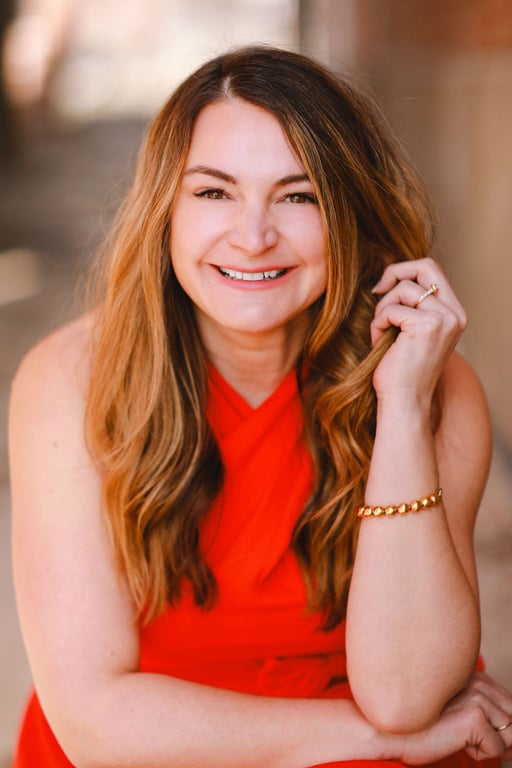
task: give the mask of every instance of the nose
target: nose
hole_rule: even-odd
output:
[[[240,207],[232,226],[229,239],[231,245],[249,255],[258,255],[277,245],[278,235],[267,206],[260,204],[246,204]]]

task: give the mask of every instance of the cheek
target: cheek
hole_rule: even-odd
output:
[[[172,213],[170,220],[170,230],[169,245],[171,262],[178,277],[181,270],[185,269],[190,257],[191,247],[194,239],[190,237],[190,232],[194,232],[190,225],[185,211],[179,209]]]
[[[322,229],[313,234],[305,243],[309,253],[311,262],[323,275],[325,280],[327,279],[328,264],[327,247],[327,243]]]
[[[327,269],[324,262],[321,268],[318,269],[317,274],[316,287],[315,294],[315,300],[321,297],[326,291],[327,287],[328,280]]]
[[[312,264],[315,269],[317,280],[317,285],[319,289],[319,296],[327,289],[329,267],[328,266],[328,262],[327,243],[322,231],[311,245],[314,250],[314,255],[312,259]]]
[[[171,226],[171,231],[169,239],[169,255],[173,271],[180,285],[185,288],[187,272],[187,264],[189,260],[187,257],[186,242],[181,236],[181,229]]]
[[[323,225],[319,222],[316,239],[317,245],[317,258],[322,270],[323,278],[325,287],[327,283],[328,271],[328,239]]]
[[[197,207],[183,206],[175,211],[170,220],[171,232],[170,240],[171,254],[176,254],[176,258],[181,260],[186,253],[189,258],[194,257],[199,258],[206,254],[215,242],[225,233],[226,225],[222,212],[214,210],[202,210]]]
[[[315,213],[314,215],[307,216],[302,219],[297,227],[297,222],[293,223],[290,229],[291,235],[299,246],[309,257],[313,261],[317,262],[322,260],[326,261],[327,240],[324,228],[319,215]]]

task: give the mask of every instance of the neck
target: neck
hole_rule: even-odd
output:
[[[279,328],[274,332],[261,335],[240,333],[226,329],[213,329],[209,326],[205,328],[198,317],[200,331],[208,358],[225,380],[253,407],[257,407],[271,395],[295,365],[302,350],[305,331],[303,322],[293,327]]]

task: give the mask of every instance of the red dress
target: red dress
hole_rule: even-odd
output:
[[[306,596],[300,570],[289,544],[294,524],[310,493],[312,474],[310,458],[301,439],[302,419],[294,372],[288,375],[271,397],[255,410],[212,368],[208,415],[222,454],[227,476],[223,490],[206,518],[201,531],[201,548],[216,576],[220,595],[214,610],[205,611],[195,607],[190,590],[185,584],[183,599],[140,632],[140,671],[164,674],[196,682],[249,693],[290,697],[350,698],[344,647],[344,624],[327,633],[319,630],[319,616],[305,613]],[[49,728],[35,693],[30,702],[21,731],[15,768],[71,767]],[[470,768],[474,763],[463,752],[436,765],[446,768]],[[398,766],[399,762],[353,761],[335,764],[346,768]],[[495,768],[500,761],[488,761],[486,768]]]

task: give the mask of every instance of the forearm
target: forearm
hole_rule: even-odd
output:
[[[411,729],[422,727],[436,716],[449,697],[462,687],[471,671],[479,645],[479,624],[477,600],[455,551],[443,504],[418,512],[385,519],[362,519],[350,595],[347,622],[347,650],[351,683],[356,699],[367,715],[381,727]],[[366,492],[365,502],[370,505],[408,502],[431,493],[439,487],[439,477],[429,413],[413,406],[409,410],[402,402],[399,407],[379,407],[378,426]]]
[[[203,768],[236,768],[251,767],[300,768],[332,761],[355,759],[387,759],[397,756],[403,745],[398,737],[379,733],[366,720],[352,701],[289,699],[252,696],[208,687],[164,676],[133,673],[119,676],[108,683],[102,694],[91,696],[87,710],[74,727],[72,710],[68,711],[68,720],[59,722],[63,746],[72,761],[83,768],[97,768],[115,765],[149,768],[187,767],[200,764]]]

